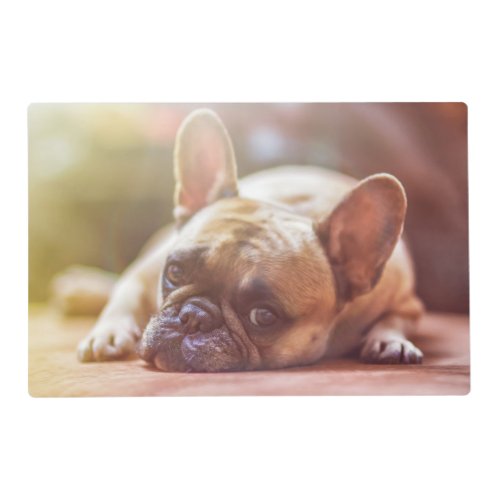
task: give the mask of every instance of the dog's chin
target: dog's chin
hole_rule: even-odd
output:
[[[161,315],[152,319],[145,331],[139,349],[139,355],[162,371],[175,372],[211,372],[236,371],[245,369],[244,357],[225,325],[209,332],[198,332],[187,335],[182,334],[182,325],[173,314],[162,318]]]

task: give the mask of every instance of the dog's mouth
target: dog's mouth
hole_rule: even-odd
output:
[[[241,348],[235,340],[229,329],[222,321],[218,321],[215,328],[207,328],[207,323],[194,325],[183,317],[183,310],[186,306],[179,307],[174,305],[166,308],[156,315],[152,317],[143,334],[138,351],[141,358],[164,371],[187,372],[208,372],[235,371],[244,369],[246,356]]]

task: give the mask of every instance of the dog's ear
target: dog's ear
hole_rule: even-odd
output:
[[[386,262],[391,255],[402,232],[407,205],[404,189],[396,178],[387,174],[378,174],[367,178],[356,186],[331,213],[317,225],[317,232],[324,246],[331,263],[341,301],[348,301],[371,290],[378,282]]]
[[[177,134],[174,153],[174,163],[176,186],[174,198],[175,207],[174,214],[178,222],[185,220],[204,207],[223,197],[237,196],[238,192],[237,183],[237,168],[232,144],[229,136],[221,120],[213,111],[206,109],[201,109],[193,112],[184,120]]]

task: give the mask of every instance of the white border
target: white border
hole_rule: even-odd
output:
[[[428,2],[413,4],[397,2],[263,2],[244,3],[214,0],[210,2],[69,2],[47,0],[43,2],[16,2],[0,9],[0,46],[3,54],[1,97],[3,262],[6,277],[1,288],[4,325],[2,455],[7,458],[1,487],[5,498],[144,498],[160,496],[175,498],[361,498],[499,497],[494,456],[499,444],[497,355],[500,350],[498,328],[498,190],[498,76],[495,72],[499,39],[492,3]],[[30,102],[68,102],[409,101],[465,101],[469,107],[470,149],[472,328],[472,393],[467,397],[277,398],[33,399],[27,395],[26,325],[27,273],[27,143],[26,108]]]

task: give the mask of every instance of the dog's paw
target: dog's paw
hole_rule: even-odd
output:
[[[141,336],[141,331],[133,319],[128,317],[123,317],[117,319],[98,322],[88,336],[81,341],[78,347],[77,354],[79,360],[83,362],[98,361],[104,361],[122,358],[134,352],[137,342]]]
[[[402,338],[394,339],[382,339],[376,338],[367,339],[361,351],[360,359],[365,363],[386,364],[418,364],[422,363],[423,357],[423,353],[414,344],[407,340]]]

